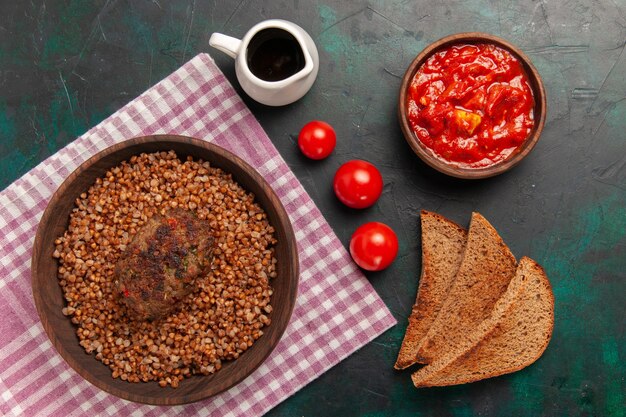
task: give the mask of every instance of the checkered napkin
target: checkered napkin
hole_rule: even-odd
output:
[[[255,416],[261,415],[293,394],[308,383],[395,324],[395,320],[362,273],[355,267],[339,240],[253,116],[208,55],[200,54],[97,126],[46,160],[0,193],[0,415],[58,416],[107,415],[111,416],[160,415],[174,416],[185,415]],[[30,270],[31,249],[38,222],[52,193],[71,172],[96,152],[128,138],[157,133],[171,133],[201,138],[226,148],[254,166],[274,189],[288,212],[295,231],[299,253],[301,274],[297,301],[289,326],[273,353],[253,374],[236,386],[217,396],[189,405],[170,407],[147,406],[124,401],[89,384],[64,362],[50,343],[38,318],[31,291]]]

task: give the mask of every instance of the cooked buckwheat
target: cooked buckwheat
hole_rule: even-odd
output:
[[[274,230],[261,207],[254,202],[254,196],[235,182],[230,175],[206,162],[191,160],[182,161],[171,151],[135,156],[109,171],[76,200],[67,231],[55,241],[54,257],[59,259],[58,278],[67,302],[63,312],[76,326],[81,346],[111,369],[113,377],[132,382],[158,381],[159,385],[176,387],[186,377],[196,374],[210,374],[220,369],[223,361],[236,359],[263,335],[263,328],[270,324],[270,298],[272,294],[270,279],[276,277],[276,267]],[[160,321],[132,321],[115,295],[114,267],[121,254],[141,227],[156,213],[163,215],[172,208],[187,209],[211,226],[216,243],[211,272],[198,280],[198,289],[181,301],[182,307]]]

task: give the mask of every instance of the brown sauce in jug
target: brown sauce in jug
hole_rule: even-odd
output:
[[[246,56],[248,67],[255,76],[265,81],[275,82],[285,79],[295,74],[304,68],[305,64],[304,54],[297,40],[288,32],[284,30],[275,28],[270,28],[259,31],[251,40],[247,48],[247,56]]]

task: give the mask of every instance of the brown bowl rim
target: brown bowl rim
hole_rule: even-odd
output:
[[[407,142],[420,159],[428,165],[438,171],[453,177],[465,179],[480,179],[495,176],[508,171],[522,161],[531,151],[538,141],[544,127],[546,118],[546,92],[540,75],[530,59],[517,47],[511,43],[497,36],[482,32],[465,32],[446,36],[430,44],[411,62],[402,79],[398,104],[398,116],[402,131]],[[452,164],[437,156],[419,140],[409,125],[406,113],[406,97],[409,85],[419,67],[433,54],[446,47],[463,43],[469,44],[484,43],[491,43],[506,49],[519,59],[528,77],[535,99],[534,113],[536,122],[531,132],[522,145],[505,159],[495,164],[480,168],[465,168]]]
[[[99,388],[122,399],[150,405],[178,405],[190,403],[208,398],[230,389],[242,381],[262,365],[280,341],[290,321],[295,306],[299,280],[299,264],[296,238],[286,210],[276,193],[263,177],[249,164],[226,149],[204,140],[180,135],[159,134],[131,138],[102,150],[78,166],[63,182],[54,193],[48,203],[39,223],[33,245],[31,272],[31,282],[36,309],[45,331],[53,346],[66,362],[87,381]],[[236,164],[242,169],[242,173],[236,175],[223,168],[220,163],[211,161],[212,165],[223,169],[239,183],[250,180],[258,183],[275,212],[275,217],[278,221],[288,240],[285,244],[288,258],[284,260],[287,264],[289,275],[286,317],[282,323],[273,321],[268,329],[273,329],[272,339],[262,339],[270,335],[265,334],[237,360],[226,362],[225,367],[235,363],[256,348],[262,351],[255,361],[236,373],[236,377],[231,379],[228,384],[219,384],[214,381],[224,369],[209,375],[195,375],[182,381],[179,388],[159,387],[159,395],[149,396],[131,393],[112,385],[113,378],[109,381],[96,377],[81,366],[72,353],[68,352],[54,328],[46,318],[45,301],[40,286],[41,274],[38,270],[40,257],[52,256],[53,246],[46,251],[42,250],[44,228],[52,221],[56,221],[51,216],[53,209],[64,196],[65,190],[82,174],[92,167],[104,157],[119,152],[126,152],[131,148],[137,148],[136,152],[130,155],[137,155],[143,152],[153,151],[140,149],[145,144],[156,147],[155,151],[167,151],[171,149],[167,144],[191,148],[187,154],[192,155],[200,148],[231,164]],[[185,395],[176,396],[177,391],[186,381],[203,378],[205,388]],[[111,164],[98,170],[100,176],[116,164]],[[268,207],[260,203],[258,193],[255,199],[269,215]],[[110,371],[108,367],[93,357],[94,362]],[[136,383],[158,385],[156,381]],[[279,224],[272,223],[278,234]],[[82,349],[82,354],[93,356],[88,354]],[[132,383],[119,380],[127,385]]]

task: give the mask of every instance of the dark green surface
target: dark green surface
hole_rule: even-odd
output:
[[[306,28],[317,43],[321,62],[319,78],[310,93],[296,104],[283,108],[267,108],[245,99],[282,154],[345,244],[358,224],[372,220],[385,221],[399,233],[400,257],[388,271],[367,275],[400,323],[270,412],[270,416],[469,416],[473,415],[532,416],[623,416],[625,407],[624,329],[626,281],[626,78],[626,5],[623,0],[569,1],[398,1],[394,2],[222,1],[52,1],[2,1],[0,20],[0,189],[7,185],[201,51],[210,52],[231,81],[236,84],[231,60],[208,46],[208,38],[214,30],[239,37],[256,22],[273,17],[289,19]],[[396,372],[392,368],[415,294],[420,267],[418,210],[432,209],[466,225],[472,211],[480,211],[496,226],[517,257],[528,255],[546,267],[556,295],[556,324],[553,338],[544,356],[531,367],[511,375],[460,387],[413,390],[408,372]],[[530,56],[543,78],[548,95],[548,120],[540,142],[528,158],[510,173],[488,180],[469,183],[442,177],[421,164],[404,141],[396,121],[396,102],[401,75],[414,56],[429,43],[451,33],[476,30],[490,32],[517,44]],[[343,161],[355,158],[367,159],[380,166],[385,182],[384,196],[373,208],[357,212],[340,206],[329,187],[335,170]],[[294,142],[300,127],[310,119],[323,119],[334,125],[338,134],[337,150],[327,161],[311,162],[300,155]]]

